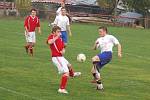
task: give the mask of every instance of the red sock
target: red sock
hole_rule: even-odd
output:
[[[69,76],[73,77],[74,76],[74,72],[72,68],[69,68]]]
[[[65,89],[67,84],[68,76],[64,75],[62,75],[61,84],[60,85],[60,89]]]

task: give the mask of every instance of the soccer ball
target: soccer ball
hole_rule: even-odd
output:
[[[85,54],[81,54],[83,53],[77,55],[77,61],[80,62],[85,62],[86,58]]]

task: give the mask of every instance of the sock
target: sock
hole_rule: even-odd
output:
[[[101,80],[97,80],[97,84],[102,84]]]
[[[74,76],[74,72],[72,68],[69,68],[69,76],[73,77]]]
[[[94,78],[94,79],[98,79],[96,77],[96,73],[92,73],[92,74]]]
[[[62,75],[61,84],[60,85],[60,89],[65,89],[67,84],[68,77],[66,75]]]

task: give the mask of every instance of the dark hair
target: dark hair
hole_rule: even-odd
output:
[[[52,29],[52,33],[57,32],[55,31],[60,30],[62,29],[58,26],[54,26]]]
[[[99,29],[104,29],[102,30],[106,31],[106,34],[108,32],[107,27],[104,26],[100,26]]]
[[[30,11],[30,12],[35,11],[37,12],[38,11],[34,8],[33,7]]]

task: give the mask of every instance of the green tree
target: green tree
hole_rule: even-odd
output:
[[[110,9],[112,13],[114,12],[115,14],[116,10],[115,12],[116,8],[115,10],[117,4],[119,0],[97,0],[99,6],[102,8],[106,9]]]
[[[19,12],[21,16],[23,16],[27,15],[29,11],[31,8],[31,0],[16,0],[16,5],[17,9]]]
[[[133,9],[138,12],[144,14],[142,15],[146,15],[147,14],[149,9],[150,9],[150,0],[123,0],[126,4],[127,2],[128,7],[131,9]]]

